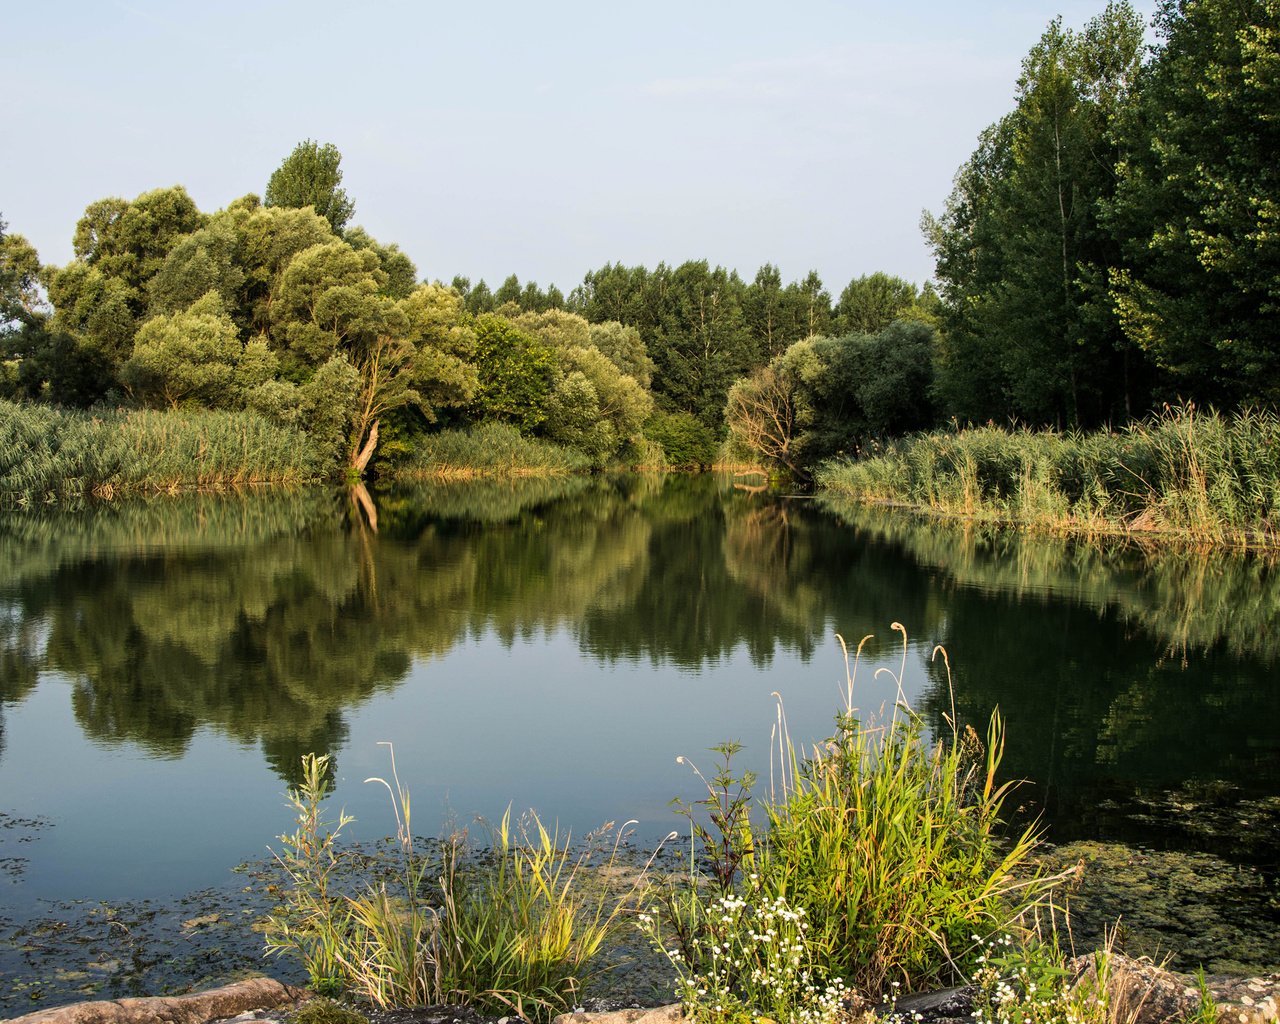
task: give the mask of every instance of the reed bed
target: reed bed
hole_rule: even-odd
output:
[[[544,441],[523,436],[516,428],[503,424],[483,424],[466,430],[446,430],[424,437],[407,463],[396,468],[395,475],[401,479],[443,478],[508,477],[578,472],[589,468],[590,460],[585,454]]]
[[[946,514],[1059,531],[1092,533],[1169,532],[1208,542],[1273,543],[1280,523],[1280,416],[1267,411],[1246,411],[1228,416],[1186,405],[1115,431],[1090,432],[1007,429],[989,426],[911,436],[895,442],[875,458],[827,462],[816,475],[820,489],[861,501],[907,504]]]
[[[198,410],[176,412],[124,411],[82,412],[0,401],[0,501],[13,505],[51,504],[89,497],[265,483],[296,483],[319,478],[325,470],[306,435],[298,430],[280,427],[253,413]]]

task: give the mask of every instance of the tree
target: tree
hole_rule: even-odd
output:
[[[556,361],[554,353],[548,346],[518,329],[504,318],[486,313],[475,317],[476,363],[479,380],[473,407],[476,417],[486,421],[508,422],[527,432],[539,427],[546,419],[548,402],[556,376]]]
[[[4,220],[0,218],[0,335],[23,328],[37,325],[44,318],[43,303],[39,286],[41,267],[36,249],[21,235],[6,233]]]
[[[942,217],[925,221],[943,290],[945,342],[941,350],[940,389],[953,415],[975,420],[1013,416],[1036,423],[1092,424],[1123,416],[1148,401],[1106,291],[1106,270],[1115,257],[1115,244],[1099,215],[1114,189],[1118,150],[1114,130],[1140,67],[1143,23],[1127,2],[1113,3],[1080,34],[1066,29],[1055,19],[1024,60],[1015,110],[982,134],[977,151],[959,174]]]
[[[347,343],[385,333],[384,324],[395,303],[380,293],[385,280],[376,254],[367,249],[358,251],[336,238],[310,247],[294,255],[279,278],[273,296],[271,310],[273,343],[285,358],[287,367],[315,367],[337,353]]]
[[[188,399],[207,406],[228,405],[232,392],[231,386],[241,349],[235,325],[228,315],[217,292],[211,291],[186,310],[173,314],[162,314],[146,322],[138,331],[133,353],[121,368],[121,379],[132,394],[144,403],[175,408]]]
[[[874,334],[884,329],[893,321],[911,313],[917,307],[918,291],[915,285],[903,279],[879,272],[853,279],[842,292],[833,312],[833,330],[838,335],[851,334]]]
[[[1280,215],[1280,119],[1280,4],[1274,0],[1200,0],[1194,3],[1163,0],[1155,21],[1164,45],[1141,79],[1137,99],[1120,135],[1128,150],[1113,201],[1108,204],[1109,224],[1123,245],[1123,257],[1111,264],[1110,285],[1126,338],[1151,356],[1168,373],[1181,393],[1223,404],[1280,400],[1280,237],[1275,228]]]
[[[344,232],[343,239],[356,250],[370,250],[377,255],[380,269],[386,277],[381,293],[397,299],[406,298],[417,286],[417,268],[407,255],[394,243],[384,245],[378,242],[362,227],[356,226]]]
[[[354,203],[340,186],[343,176],[340,168],[341,154],[333,143],[320,144],[308,139],[297,145],[292,152],[271,175],[264,196],[266,207],[312,208],[329,222],[335,234],[340,234],[354,213]]]

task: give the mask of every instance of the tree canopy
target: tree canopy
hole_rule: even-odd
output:
[[[342,187],[341,154],[333,143],[322,144],[308,139],[299,143],[272,174],[266,186],[264,202],[267,207],[313,208],[316,213],[326,219],[336,234],[340,234],[354,213],[355,205]]]

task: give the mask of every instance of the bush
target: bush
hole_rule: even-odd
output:
[[[386,787],[394,799],[399,855],[391,879],[353,894],[339,894],[334,881],[341,859],[336,841],[348,818],[327,822],[320,810],[328,794],[328,757],[303,757],[303,783],[289,795],[296,812],[297,831],[281,837],[284,851],[276,856],[289,878],[265,929],[268,953],[297,955],[306,967],[314,989],[331,994],[350,993],[383,1009],[460,1002],[497,1014],[513,1011],[524,1019],[545,1019],[570,1008],[580,993],[607,931],[643,882],[643,871],[620,896],[601,885],[587,886],[585,876],[598,867],[603,875],[612,873],[617,841],[601,866],[591,863],[591,852],[574,856],[568,838],[547,830],[534,814],[513,828],[509,812],[492,834],[492,846],[479,856],[469,850],[466,833],[456,833],[439,842],[437,857],[425,857],[414,842],[409,793],[400,785],[392,759],[392,781],[369,779]]]
[[[714,462],[718,448],[718,440],[714,431],[704,423],[691,414],[683,412],[667,413],[658,412],[645,423],[644,433],[647,438],[658,443],[663,449],[667,465],[673,468],[701,468],[709,466]]]

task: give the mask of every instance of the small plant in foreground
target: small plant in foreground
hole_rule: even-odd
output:
[[[598,879],[613,876],[622,830],[610,830],[615,842],[603,865],[592,860],[593,850],[576,854],[569,838],[546,828],[534,813],[513,827],[508,813],[493,832],[491,848],[478,854],[469,850],[465,831],[441,840],[439,859],[422,854],[412,835],[412,801],[397,775],[393,751],[391,782],[380,778],[365,780],[385,786],[392,798],[397,827],[398,860],[390,879],[353,896],[336,894],[334,881],[343,853],[336,847],[340,830],[352,820],[343,814],[334,826],[324,820],[320,806],[329,793],[326,757],[305,756],[303,784],[289,796],[297,811],[298,831],[281,837],[285,850],[277,856],[290,882],[267,925],[268,952],[297,954],[307,968],[313,988],[329,996],[346,992],[383,1009],[460,1001],[498,1014],[513,1011],[525,1019],[542,1019],[570,1008],[592,970],[605,935],[644,883],[647,866],[636,873],[621,893]]]
[[[326,998],[321,997],[307,1002],[289,1018],[290,1024],[369,1024],[367,1017],[356,1011]]]
[[[666,956],[678,974],[676,993],[689,1016],[705,1024],[727,1024],[765,1017],[778,1022],[824,1024],[844,1014],[853,995],[838,977],[824,982],[811,962],[804,934],[808,929],[803,908],[792,909],[782,897],[768,899],[753,887],[748,890],[752,899],[723,895],[710,901],[686,955],[680,946],[664,944],[659,918],[643,913],[639,919],[641,929]]]
[[[295,813],[296,831],[279,837],[284,851],[274,855],[286,873],[290,884],[281,894],[281,906],[267,917],[265,935],[268,954],[292,953],[300,958],[308,974],[311,989],[321,995],[337,995],[342,989],[341,955],[348,938],[346,900],[334,891],[333,880],[339,864],[337,841],[341,832],[353,819],[342,812],[335,823],[325,820],[321,805],[329,794],[329,757],[309,754],[302,758],[303,776],[301,784],[287,795]]]

